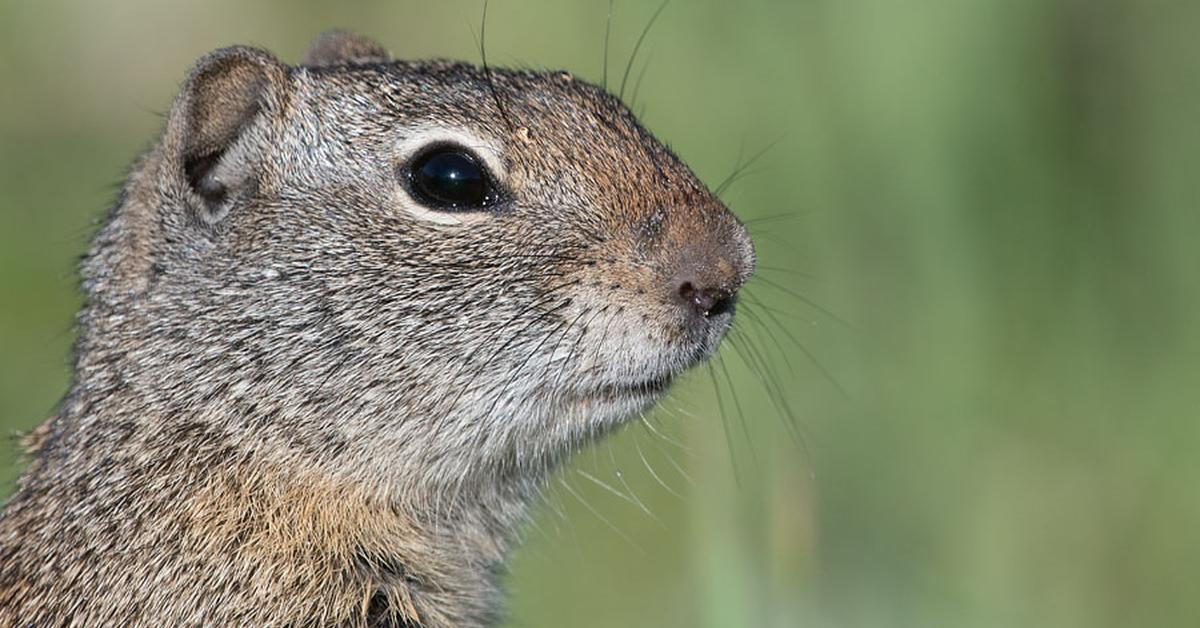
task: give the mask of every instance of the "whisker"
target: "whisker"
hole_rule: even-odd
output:
[[[645,550],[628,536],[622,532],[618,527],[605,517],[579,494],[561,475],[558,482],[585,507],[590,512],[608,527],[623,540],[639,551],[644,552]]]
[[[641,47],[647,35],[659,16],[671,0],[664,0],[659,6],[641,33],[636,42],[629,60],[626,66],[622,79],[618,96],[618,99],[623,101],[626,86],[629,75]]]
[[[474,374],[478,375],[505,350],[520,338],[532,327],[548,320],[554,314],[562,309],[570,306],[572,299],[568,298],[561,298],[558,292],[553,290],[523,308],[502,325],[498,326],[481,341],[477,343],[475,347],[461,363],[453,378],[457,380],[471,363],[481,350],[490,345],[492,340],[503,333],[512,331],[507,327],[526,313],[550,302],[554,299],[561,299],[558,303],[546,311],[533,318],[514,333],[510,333],[508,339],[487,358],[474,367]],[[458,389],[452,401],[451,406],[456,404],[468,390],[465,386]],[[573,284],[572,280],[559,285],[559,289]],[[442,397],[439,402],[444,402],[449,397]]]
[[[669,486],[655,471],[645,455],[640,445],[640,441],[635,430],[632,437],[639,457],[645,467],[653,479],[665,490],[670,494],[682,500],[683,496],[678,493]]]
[[[700,417],[693,411],[685,407],[684,406],[682,400],[678,400],[679,403],[672,409],[674,410],[664,407],[664,411],[672,412],[683,416],[694,421],[698,421]]]
[[[543,365],[541,373],[544,375],[547,369],[554,363],[553,356],[564,337],[581,317],[590,312],[586,307],[573,319],[569,322],[561,322],[549,333],[543,336],[536,346],[530,351],[518,366],[511,371],[509,376],[483,416],[488,416],[493,412],[501,399],[507,400],[507,394],[510,387],[524,371],[530,361],[539,351],[549,338],[558,335],[554,346],[547,355],[547,359]],[[559,329],[562,329],[562,333],[558,334]]]
[[[734,451],[734,446],[728,422],[726,408],[720,391],[720,387],[712,361],[708,361],[705,365],[713,386],[726,443],[731,466],[734,473],[735,483],[740,490],[742,486],[741,476]]]
[[[578,336],[572,344],[571,348],[567,355],[561,362],[565,365],[569,365],[576,352],[583,343],[586,336],[588,327],[596,317],[606,312],[610,306],[606,305],[597,311],[583,324]],[[562,377],[567,368],[560,368],[551,387],[551,390],[557,390]],[[551,352],[550,359],[553,359],[553,352]]]
[[[642,424],[653,434],[667,443],[690,455],[692,452],[688,446],[664,434],[654,427],[645,414],[641,414],[638,418]]]
[[[723,375],[729,389],[729,392],[738,415],[738,419],[742,434],[750,451],[752,463],[756,474],[761,472],[753,445],[747,425],[744,412],[736,392],[736,388],[730,376],[726,365],[723,356],[719,355],[716,358],[718,369]]]
[[[747,227],[747,230],[753,235],[753,239],[761,244],[761,240],[767,240],[783,246],[790,250],[795,247],[795,243],[786,240],[774,233],[769,231],[757,231],[758,227]]]
[[[731,343],[739,357],[755,375],[759,383],[767,394],[768,399],[776,410],[788,433],[794,443],[807,453],[807,446],[796,416],[782,391],[782,387],[774,377],[764,357],[760,354],[755,357],[748,357],[739,344],[733,341],[731,336]],[[751,336],[746,336],[747,344],[752,347]],[[745,349],[751,356],[755,355],[756,350]],[[738,341],[744,339],[739,337]]]
[[[744,220],[742,222],[746,225],[760,225],[768,223],[791,220],[795,220],[804,217],[810,216],[812,212],[806,211],[801,212],[789,212]]]
[[[567,359],[555,361],[554,357],[563,340],[568,336],[578,321],[591,312],[591,307],[585,307],[567,326],[559,336],[554,345],[547,354],[547,358],[544,365],[539,379],[545,376],[546,372],[557,363],[560,364]],[[581,339],[576,339],[574,344],[578,344]]]
[[[575,520],[568,516],[564,502],[557,486],[548,485],[545,491],[547,498],[546,502],[554,511],[558,518],[566,528],[570,536],[573,545],[579,557],[584,557],[582,546],[579,540]],[[556,520],[555,524],[557,530],[558,522]]]
[[[482,67],[489,90],[501,117],[510,133],[515,132],[515,128],[508,116],[495,85],[491,70],[487,60],[486,47],[486,29],[489,0],[484,0],[481,22],[479,41]]]
[[[499,390],[495,392],[491,403],[481,416],[488,416],[493,412],[501,400],[508,401],[507,394],[510,386],[514,383],[531,359],[535,356],[546,341],[560,329],[568,326],[567,321],[561,321],[547,334],[543,335],[533,349],[528,352],[520,364],[512,370]],[[550,317],[544,315],[526,324],[524,328],[506,342],[506,346],[532,325],[543,322]],[[480,370],[498,354],[500,349],[487,360],[480,366]],[[564,307],[570,303],[567,299],[567,303],[559,304]]]
[[[719,191],[714,192],[718,197],[722,197],[733,184],[743,179],[747,178],[766,172],[770,172],[770,169],[762,168],[751,170],[746,169],[740,172],[724,181]]]
[[[812,274],[802,271],[775,266],[765,265],[760,263],[756,265],[756,270],[761,271],[767,271],[793,275],[817,282],[822,280]]]
[[[739,158],[735,165],[734,171],[714,189],[714,194],[719,197],[724,193],[728,187],[740,177],[761,158],[782,141],[782,136],[772,141],[753,155],[743,163],[741,160],[741,151],[739,151]]]
[[[766,277],[758,276],[757,279],[767,286],[771,287],[802,302],[851,330],[855,330],[855,326],[837,315],[831,311],[808,298]]]
[[[609,46],[614,0],[609,0],[605,28],[603,54],[602,87],[604,91],[608,92],[608,84]]]
[[[761,300],[754,299],[749,291],[744,291],[743,295],[748,303],[753,304],[756,309],[772,312],[807,324],[811,326],[817,325],[819,321],[809,316],[767,305]]]
[[[765,332],[775,347],[781,347],[781,343],[771,328],[765,324],[755,311],[748,309],[740,313],[745,315],[748,322],[757,325],[759,329]],[[796,375],[796,370],[787,351],[780,351],[779,353],[787,366],[790,373]],[[747,302],[760,310],[763,306],[746,294]],[[733,332],[738,332],[742,331],[742,327],[737,327]],[[748,341],[752,341],[754,336],[746,335]],[[767,364],[764,358],[763,363]]]
[[[611,494],[636,507],[644,512],[658,523],[663,523],[638,500],[618,490],[609,484],[582,469],[577,469],[573,470],[586,479],[600,487]]]
[[[616,460],[611,442],[607,446],[610,461],[613,466],[615,476],[641,510],[658,523],[665,527],[665,525],[638,497],[636,493],[625,480],[624,475],[619,466]]]
[[[527,519],[534,529],[547,541],[553,541],[555,538],[548,534],[547,532],[538,521],[538,517],[532,516]],[[438,520],[440,525],[440,517]]]
[[[834,376],[820,362],[810,350],[793,335],[789,329],[778,320],[770,310],[764,310],[764,313],[768,318],[809,360],[822,374],[844,397],[849,398],[848,392]]]
[[[662,447],[656,439],[650,438],[651,443],[685,481],[690,486],[695,486],[695,481],[679,464],[671,453]],[[650,427],[643,414],[638,417],[640,423],[644,426]],[[691,456],[690,450],[682,450],[685,456]]]
[[[633,91],[630,100],[631,105],[637,101],[641,86],[654,55],[650,53],[641,68],[635,81]],[[643,119],[645,110],[644,107],[638,111],[638,119]]]
[[[637,502],[627,495],[616,489],[593,475],[582,469],[576,468],[574,472],[602,488],[606,491],[623,500],[633,505],[638,506]]]

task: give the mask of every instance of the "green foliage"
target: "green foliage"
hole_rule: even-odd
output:
[[[1045,626],[1070,627],[1194,625],[1200,614],[1200,462],[1200,284],[1196,259],[1200,211],[1200,3],[1064,0],[705,2],[674,3],[658,18],[631,73],[630,88],[649,60],[634,109],[714,187],[756,149],[780,139],[725,195],[756,235],[762,267],[717,371],[697,371],[650,420],[583,455],[550,494],[511,575],[513,626]],[[473,39],[482,6],[475,1],[329,3],[0,1],[0,428],[27,431],[50,414],[68,382],[71,317],[79,303],[72,267],[129,161],[146,146],[188,65],[203,52],[233,42],[257,43],[295,60],[311,36],[330,25],[360,30],[387,43],[399,57],[479,57]],[[608,3],[496,2],[488,9],[489,62],[564,67],[599,82]],[[617,0],[613,14],[608,83],[615,88],[654,4]],[[6,493],[19,469],[15,442],[0,453]]]

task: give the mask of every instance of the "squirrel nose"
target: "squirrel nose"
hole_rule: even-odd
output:
[[[695,281],[686,278],[679,284],[677,292],[683,303],[698,315],[704,318],[709,318],[728,313],[733,314],[737,298],[736,292],[722,287],[702,287]]]
[[[714,329],[727,325],[734,313],[739,290],[753,272],[755,263],[753,248],[745,229],[722,204],[716,203],[695,208],[697,215],[668,224],[666,243],[659,250],[663,256],[659,267],[668,272],[660,277],[661,295],[684,320],[679,321],[696,330]]]

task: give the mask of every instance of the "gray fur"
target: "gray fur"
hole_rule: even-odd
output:
[[[480,68],[453,62],[389,62],[381,46],[333,35],[318,40],[308,58],[320,67],[287,67],[262,50],[232,47],[202,58],[183,85],[158,144],[135,164],[117,203],[81,267],[86,304],[79,316],[74,381],[57,414],[31,437],[32,463],[0,519],[0,624],[110,625],[358,625],[483,626],[497,623],[501,604],[496,582],[520,525],[545,479],[566,457],[658,400],[672,377],[711,354],[729,326],[731,313],[698,320],[677,297],[680,280],[735,292],[754,269],[753,251],[744,228],[675,156],[647,133],[618,99],[563,72],[492,71],[502,115]],[[503,172],[506,200],[489,213],[458,217],[450,225],[422,217],[399,179],[407,140],[444,131],[475,138]]]

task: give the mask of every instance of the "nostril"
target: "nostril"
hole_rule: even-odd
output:
[[[699,288],[691,281],[684,281],[679,288],[679,296],[698,314],[706,318],[732,312],[736,301],[736,294],[727,290],[709,288],[705,289]]]
[[[686,281],[679,286],[679,295],[683,298],[685,302],[693,303],[698,291],[692,282]]]
[[[709,317],[718,316],[724,314],[732,314],[735,308],[737,297],[736,293],[722,290],[716,293],[717,298],[704,316]]]

